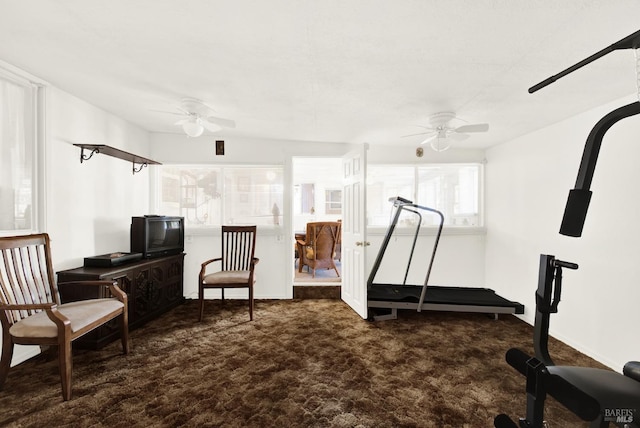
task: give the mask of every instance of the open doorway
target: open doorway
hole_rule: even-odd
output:
[[[294,297],[317,297],[340,298],[341,273],[342,269],[340,226],[336,229],[334,223],[342,224],[342,158],[296,158],[292,160],[293,193],[292,207],[294,258],[292,268],[294,272]],[[323,255],[316,261],[313,246],[313,237],[306,234],[324,234],[315,244],[335,241],[335,246],[329,260]],[[311,230],[314,223],[328,223],[327,227]],[[321,250],[316,248],[320,255]]]

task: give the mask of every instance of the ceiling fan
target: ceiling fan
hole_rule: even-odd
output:
[[[429,126],[419,126],[427,130],[424,132],[406,135],[404,137],[423,135],[427,137],[419,144],[424,144],[431,142],[431,148],[435,151],[440,152],[446,150],[450,147],[452,141],[461,141],[469,138],[468,133],[487,132],[490,126],[485,123],[464,125],[458,126],[453,126],[451,122],[456,119],[459,120],[453,112],[440,112],[429,117]]]
[[[161,112],[182,116],[182,119],[178,120],[174,125],[181,125],[184,132],[190,137],[197,137],[203,134],[205,129],[215,133],[223,128],[235,128],[235,121],[214,116],[215,110],[211,107],[200,100],[191,98],[184,98],[176,109],[180,112],[164,111]]]

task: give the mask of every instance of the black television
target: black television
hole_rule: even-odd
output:
[[[179,254],[184,251],[184,217],[152,215],[145,215],[147,216],[132,217],[130,235],[131,253],[141,253],[144,258],[151,258]]]

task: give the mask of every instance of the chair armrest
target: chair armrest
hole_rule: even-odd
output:
[[[259,258],[254,257],[251,261],[251,263],[252,267],[259,263]]]
[[[205,276],[207,264],[208,265],[214,262],[220,261],[223,259],[220,257],[216,258],[210,259],[201,264],[200,274],[199,275],[200,279]]]
[[[58,335],[63,335],[67,337],[71,334],[71,323],[69,319],[57,310],[57,305],[49,309],[46,309],[46,313],[48,317],[51,321],[55,323],[58,329]]]
[[[51,303],[29,304],[4,304],[0,303],[0,310],[29,310],[40,309],[44,310],[51,309],[58,306],[56,303]]]
[[[67,285],[95,286],[108,287],[111,295],[121,302],[126,303],[127,299],[127,295],[118,285],[116,281],[112,280],[90,280],[88,281],[70,281],[66,282],[58,283],[58,288],[63,288]]]
[[[201,268],[203,268],[207,266],[209,264],[217,261],[221,261],[223,259],[220,257],[218,258],[216,258],[210,259],[206,261],[201,264]]]
[[[119,287],[116,281],[113,282],[113,283],[109,285],[109,289],[112,295],[118,300],[122,302],[125,306],[125,311],[127,310],[128,298],[127,294]]]
[[[0,304],[0,310],[14,311],[37,310],[44,310],[51,321],[55,323],[58,329],[59,333],[67,329],[70,333],[70,320],[58,311],[56,303],[41,303],[39,304]]]
[[[296,242],[297,244],[302,246],[306,246],[307,244],[304,240],[298,239],[296,239]]]

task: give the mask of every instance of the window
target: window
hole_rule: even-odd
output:
[[[207,227],[225,224],[242,224],[277,225],[282,223],[283,191],[283,168],[279,166],[226,167],[206,166],[173,166],[165,165],[160,167],[160,191],[159,212],[164,215],[176,215],[184,217],[186,227]]]
[[[37,195],[36,180],[37,167],[36,134],[36,111],[39,87],[26,79],[0,68],[0,234],[13,234],[17,231],[29,231],[36,230]]]
[[[330,190],[328,188],[325,192],[325,214],[342,214],[342,190],[338,189],[334,189]]]
[[[482,226],[480,216],[481,164],[435,164],[426,166],[393,166],[369,165],[367,181],[368,226],[387,226],[391,220],[392,208],[389,198],[401,196],[411,200],[418,204],[439,210],[443,213],[446,225],[450,226],[473,227]],[[425,215],[422,221],[423,225],[436,225],[440,221],[434,216]],[[413,216],[398,219],[399,225],[415,221]]]
[[[294,212],[297,214],[314,214],[315,212],[314,202],[315,198],[315,187],[314,183],[301,183],[301,184],[294,186],[294,193],[295,197],[294,206]]]

